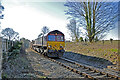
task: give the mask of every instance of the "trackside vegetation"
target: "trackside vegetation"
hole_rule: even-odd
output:
[[[114,64],[117,64],[118,60],[118,41],[113,40],[112,43],[109,41],[104,41],[104,45],[102,41],[94,42],[93,43],[87,42],[66,42],[66,51],[70,52],[74,52],[79,54],[83,54],[84,55],[97,57],[102,58],[108,60]]]

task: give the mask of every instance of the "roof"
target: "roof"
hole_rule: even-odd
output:
[[[60,34],[65,35],[63,33],[58,30],[54,30],[50,32],[49,31],[48,35],[51,34],[57,34],[55,33]]]

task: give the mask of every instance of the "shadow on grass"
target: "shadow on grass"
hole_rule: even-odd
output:
[[[65,52],[64,57],[75,60],[76,61],[82,64],[84,64],[98,68],[107,68],[107,66],[112,65],[114,64],[108,60],[102,58],[91,56],[84,55],[79,53],[69,52]]]

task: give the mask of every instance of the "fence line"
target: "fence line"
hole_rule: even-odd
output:
[[[2,75],[1,77],[2,73],[2,65],[3,57],[3,53],[5,53],[6,54],[8,50],[8,40],[1,37],[0,38],[0,79],[2,79]]]
[[[2,76],[2,37],[0,37],[0,79],[2,79],[1,74]]]

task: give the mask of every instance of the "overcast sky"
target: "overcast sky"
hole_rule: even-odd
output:
[[[67,29],[66,26],[68,22],[67,17],[64,13],[65,8],[63,4],[65,3],[63,2],[46,2],[49,0],[44,0],[42,3],[42,0],[2,0],[2,4],[5,8],[4,13],[5,15],[1,25],[2,29],[8,28],[6,27],[12,28],[17,32],[19,32],[20,36],[20,37],[24,37],[31,40],[36,39],[41,32],[41,28],[44,26],[46,26],[50,28],[50,30],[59,30],[65,34],[66,39],[69,39],[70,37]],[[118,39],[118,23],[116,22],[115,24],[116,28],[109,33],[106,37],[105,39],[111,39],[109,38]]]

